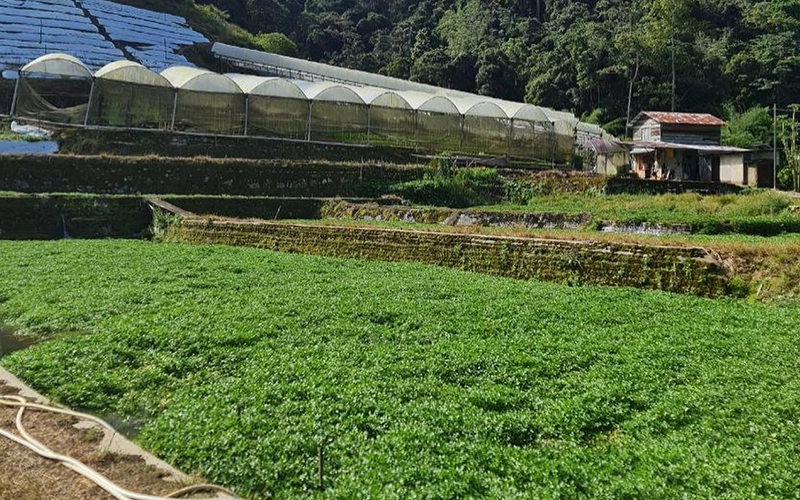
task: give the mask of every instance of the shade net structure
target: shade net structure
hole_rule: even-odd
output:
[[[356,90],[365,102],[369,104],[369,144],[381,146],[394,147],[413,148],[415,143],[415,117],[414,110],[404,98],[396,92],[384,89],[370,88],[361,88]]]
[[[494,156],[501,156],[508,154],[509,129],[510,121],[504,110],[494,103],[477,99],[459,98],[452,98],[463,117],[463,122],[460,151],[471,154]]]
[[[368,143],[369,114],[367,105],[355,90],[346,86],[327,82],[306,83],[297,81],[310,101],[309,130],[308,138],[315,141],[339,143],[364,144]]]
[[[175,130],[205,134],[230,135],[244,135],[246,112],[245,94],[237,84],[226,76],[195,68],[183,67],[170,67],[160,74],[177,89],[177,95],[173,120]]]
[[[95,75],[95,82],[89,109],[88,124],[93,125],[134,128],[168,129],[171,127],[176,95],[176,90],[169,81],[162,76],[136,63],[128,61],[118,61],[101,68]]]
[[[499,103],[510,117],[509,157],[528,160],[535,160],[541,163],[554,164],[555,138],[555,129],[542,109],[529,104],[517,103],[503,101]]]
[[[0,107],[4,94],[13,93],[12,114],[22,117],[82,125],[163,129],[210,135],[234,135],[407,148],[430,154],[448,153],[505,158],[541,164],[571,165],[577,145],[604,134],[599,127],[580,122],[570,113],[459,92],[400,90],[324,81],[315,82],[237,74],[223,75],[196,68],[171,67],[158,74],[136,63],[121,60],[107,65],[94,74],[80,61],[70,56],[52,54],[38,59],[23,67],[15,90],[11,80],[0,88]]]
[[[408,103],[416,110],[415,121],[415,150],[434,153],[449,152],[459,152],[461,137],[461,116],[458,109],[450,98],[413,91],[399,92]]]
[[[554,153],[555,155],[556,138],[553,126],[550,122],[533,121],[514,119],[511,124],[511,138],[510,142],[509,153],[512,158],[537,160],[543,163],[555,163]]]
[[[280,78],[261,77],[250,75],[226,75],[232,80],[247,94],[246,109],[246,132],[247,136],[271,137],[301,140],[306,139],[308,131],[308,121],[309,103],[303,91],[293,82]]]
[[[16,86],[16,79],[6,78],[0,77],[0,114],[5,115],[10,114]]]
[[[63,54],[50,54],[39,58],[24,66],[20,71],[13,110],[14,116],[59,123],[84,125],[88,104],[92,90],[93,76],[90,70],[79,60],[71,56]]]

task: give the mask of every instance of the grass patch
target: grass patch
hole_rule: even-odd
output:
[[[796,340],[800,310],[628,289],[585,288],[501,279],[421,265],[373,263],[280,254],[255,249],[172,245],[142,242],[72,241],[42,243],[0,242],[0,320],[33,332],[84,331],[90,335],[54,339],[3,359],[3,364],[44,392],[73,407],[151,418],[139,438],[147,447],[179,466],[258,498],[409,498],[543,498],[791,497],[797,492],[800,391],[800,347]],[[326,455],[325,491],[316,490],[316,454],[321,445]]]

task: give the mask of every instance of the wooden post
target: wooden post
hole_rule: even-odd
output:
[[[324,489],[324,452],[323,447],[321,444],[318,448],[318,486],[319,491]]]

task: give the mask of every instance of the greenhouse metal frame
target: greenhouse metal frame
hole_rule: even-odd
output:
[[[426,152],[512,158],[559,164],[571,162],[577,133],[602,135],[600,129],[581,123],[572,115],[525,104],[462,93],[451,95],[410,90],[398,90],[325,81],[307,81],[236,74],[225,75],[191,67],[175,66],[156,73],[135,62],[119,61],[106,65],[94,74],[79,59],[61,54],[50,54],[29,63],[20,70],[11,108],[13,116],[87,126],[156,129],[198,134],[276,138],[354,145],[401,147]]]

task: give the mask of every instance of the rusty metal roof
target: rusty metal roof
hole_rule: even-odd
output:
[[[709,126],[725,126],[726,122],[710,114],[704,113],[690,113],[668,112],[661,112],[643,111],[632,122],[637,122],[640,116],[645,115],[662,124],[686,125]]]

